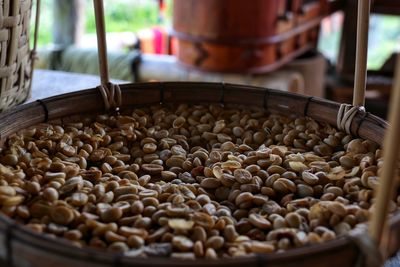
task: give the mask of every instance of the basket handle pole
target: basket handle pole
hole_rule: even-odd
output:
[[[380,179],[381,182],[376,194],[377,202],[376,200],[375,208],[371,220],[369,231],[374,241],[383,249],[385,244],[382,244],[382,238],[389,208],[389,204],[395,191],[397,178],[398,160],[400,145],[400,140],[399,136],[400,132],[400,121],[398,117],[400,113],[400,55],[398,55],[397,59],[394,84],[390,100],[389,113],[389,126],[385,134],[384,144],[382,173]]]
[[[31,53],[32,53],[32,71],[33,69],[34,60],[36,60],[36,54],[37,42],[39,31],[40,13],[40,0],[36,0],[35,20],[35,24],[33,32],[33,45]]]
[[[368,36],[369,24],[369,20],[370,6],[371,0],[358,0],[357,30],[356,51],[355,78],[354,83],[353,106],[364,107],[365,103],[365,93],[366,87],[367,67]]]
[[[106,33],[104,17],[104,9],[103,0],[93,0],[94,6],[97,37],[98,48],[99,70],[100,71],[101,83],[104,86],[108,86],[109,82],[110,82],[108,70],[107,50],[106,37]]]
[[[33,44],[32,52],[33,56],[33,60],[37,59],[36,58],[36,55],[37,43],[39,27],[40,15],[40,10],[41,0],[37,0],[36,2],[35,19],[34,29]]]
[[[121,90],[119,85],[111,83],[110,81],[108,69],[107,50],[106,39],[106,35],[104,13],[104,9],[103,0],[93,0],[94,5],[96,26],[98,49],[99,69],[101,81],[101,84],[98,88],[100,92],[104,102],[105,109],[108,110],[111,108],[118,112],[122,103],[122,99]]]
[[[37,44],[39,27],[40,17],[40,12],[41,0],[37,0],[36,2],[35,19],[34,26],[33,45],[30,56],[31,62],[30,76],[32,80],[33,75],[35,62],[37,59]],[[29,98],[31,93],[29,93],[28,98]],[[29,85],[32,86],[32,83]]]
[[[368,38],[369,22],[369,17],[371,0],[358,0],[357,25],[356,50],[356,56],[354,80],[353,101],[352,105],[342,103],[338,112],[337,119],[337,125],[338,129],[346,131],[347,133],[351,133],[351,126],[354,118],[358,111],[365,112],[365,97],[367,73]]]

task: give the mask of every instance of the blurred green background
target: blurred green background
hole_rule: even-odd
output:
[[[148,28],[152,26],[158,25],[158,1],[154,0],[119,0],[115,1],[104,1],[105,11],[105,16],[107,32],[135,32],[141,29]],[[42,0],[41,3],[40,28],[38,39],[38,45],[43,46],[51,43],[52,39],[53,6],[53,0]],[[95,33],[95,20],[93,6],[93,0],[86,0],[86,25],[85,29],[87,34]],[[167,10],[166,15],[166,20],[162,25],[168,25],[171,23],[172,15],[172,0],[165,0]]]
[[[158,17],[158,1],[154,0],[119,0],[117,1],[105,1],[105,12],[107,32],[135,32],[141,29],[148,28],[159,24]],[[393,16],[372,15],[370,23],[370,35],[368,61],[368,69],[379,69],[384,62],[396,48],[400,42],[400,18]],[[52,42],[53,0],[42,0],[42,7],[40,21],[40,27],[38,45],[43,46]],[[331,62],[335,63],[339,48],[341,27],[336,27],[339,29],[325,33],[321,32],[319,48]],[[86,25],[85,29],[87,34],[91,34],[95,33],[95,26],[93,4],[93,0],[86,0]],[[162,25],[170,27],[172,18],[172,0],[166,0],[167,11],[166,12],[166,19]]]

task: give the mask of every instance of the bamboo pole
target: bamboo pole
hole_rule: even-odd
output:
[[[357,30],[356,54],[355,75],[354,87],[353,100],[353,106],[364,106],[365,104],[366,76],[367,78],[367,66],[368,34],[369,26],[370,0],[358,0]]]
[[[37,45],[39,26],[40,18],[41,2],[42,1],[38,0],[36,2],[35,19],[33,41],[33,47],[31,53],[31,66],[30,75],[31,79],[33,78],[33,74],[36,60],[37,60]],[[32,97],[31,96],[31,89],[27,98],[28,98]],[[32,89],[32,84],[31,87]]]
[[[400,111],[400,55],[398,55],[397,59],[394,84],[390,101],[389,112],[389,127],[385,133],[383,161],[382,173],[380,177],[380,185],[377,191],[377,199],[373,215],[371,219],[370,228],[370,233],[374,241],[381,247],[381,252],[385,245],[381,243],[381,242],[385,227],[388,212],[389,204],[393,197],[393,195],[397,186],[396,182],[397,178],[398,159],[400,146],[400,121],[399,117]]]
[[[101,84],[105,86],[109,85],[109,78],[108,67],[107,54],[106,33],[104,17],[104,9],[103,0],[93,0],[95,13],[96,28],[97,36],[98,49],[99,67],[101,80]]]
[[[34,33],[33,37],[34,39],[33,46],[32,50],[36,52],[37,48],[37,43],[39,27],[40,17],[40,13],[41,1],[39,0],[36,1],[35,19]]]

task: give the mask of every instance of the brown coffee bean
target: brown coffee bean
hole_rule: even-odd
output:
[[[0,196],[8,196],[12,197],[16,195],[16,191],[13,187],[9,186],[0,186]]]
[[[193,218],[192,219],[195,223],[196,224],[207,229],[211,229],[214,225],[214,222],[211,216],[205,213],[201,212],[197,212],[193,214]]]
[[[219,187],[220,185],[220,181],[218,179],[214,178],[206,178],[201,181],[200,186],[207,189],[214,189]]]
[[[161,174],[162,178],[166,181],[171,181],[177,177],[177,176],[174,172],[168,171],[162,171]]]
[[[147,238],[148,234],[147,230],[143,229],[141,229],[133,227],[121,226],[118,231],[119,234],[125,236],[125,237],[129,237],[133,235],[138,236],[139,236],[144,239]]]
[[[192,229],[194,225],[194,223],[193,221],[189,221],[184,219],[170,219],[168,222],[168,226],[173,229],[176,230],[184,230],[184,231]]]
[[[289,212],[291,213],[286,214],[285,219],[288,225],[293,228],[299,228],[302,220],[300,215],[294,212]]]
[[[271,244],[267,242],[251,242],[250,244],[250,248],[253,253],[270,253],[274,251],[275,249],[275,247]]]
[[[121,218],[123,213],[121,209],[116,207],[111,208],[107,209],[100,214],[102,221],[107,223],[110,222],[114,222]]]
[[[317,183],[318,183],[319,179],[315,174],[305,171],[303,172],[302,173],[302,179],[308,184],[313,185]]]
[[[143,238],[139,236],[135,235],[132,235],[128,237],[126,242],[129,247],[136,249],[143,247],[145,243]]]
[[[208,239],[205,244],[206,247],[209,248],[213,248],[214,250],[218,250],[222,248],[224,244],[224,240],[223,237],[219,236],[213,236],[209,238]]]
[[[267,229],[271,228],[271,224],[267,219],[262,216],[258,214],[254,214],[254,213],[249,215],[249,219],[250,223],[254,225],[256,227],[262,229]]]
[[[184,236],[174,236],[171,243],[172,243],[173,247],[174,247],[179,250],[184,252],[192,249],[194,245],[192,241],[188,238]]]
[[[207,238],[207,234],[204,228],[200,226],[196,226],[193,228],[193,232],[192,239],[195,241],[200,241],[204,243],[205,243]]]
[[[251,172],[245,169],[235,169],[234,174],[234,178],[235,176],[236,181],[242,184],[246,183],[250,183],[251,182],[253,178]]]
[[[74,219],[74,214],[72,210],[64,206],[58,206],[54,208],[53,208],[50,214],[51,215],[51,219],[56,223],[62,225],[67,225],[71,223]]]
[[[79,207],[84,205],[88,202],[89,198],[87,194],[83,193],[73,193],[71,197],[71,203],[74,207],[75,206]]]
[[[193,250],[194,252],[196,257],[200,257],[199,258],[204,256],[204,247],[202,242],[200,241],[196,241],[194,244]]]
[[[125,242],[127,241],[126,237],[117,234],[112,231],[107,231],[104,236],[106,241],[111,242],[109,243],[118,242]]]
[[[78,230],[70,230],[66,232],[65,232],[63,236],[65,238],[72,241],[79,241],[82,237],[82,232]]]
[[[58,200],[59,196],[59,194],[57,190],[51,187],[47,188],[43,191],[43,198],[49,201],[53,201]]]
[[[205,258],[208,259],[217,259],[218,257],[218,256],[214,249],[212,248],[208,248],[206,249]]]
[[[18,156],[13,154],[8,154],[4,155],[4,156],[0,158],[0,163],[4,164],[5,165],[13,166],[17,165],[18,161]]]
[[[253,199],[253,194],[252,194],[248,192],[240,193],[240,191],[235,200],[235,204],[238,206],[246,202],[251,202]]]
[[[154,175],[155,174],[160,174],[163,169],[164,169],[163,166],[162,166],[155,164],[143,164],[141,167],[144,172]]]

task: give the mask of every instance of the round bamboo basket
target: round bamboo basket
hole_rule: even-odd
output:
[[[0,215],[0,258],[5,262],[6,266],[39,266],[43,267],[50,266],[66,267],[67,266],[84,267],[99,266],[185,266],[189,264],[193,266],[285,266],[289,267],[316,266],[354,266],[361,259],[365,257],[351,238],[346,236],[342,236],[334,240],[318,245],[312,245],[294,249],[281,253],[263,254],[241,258],[230,259],[185,261],[173,259],[157,258],[142,259],[86,248],[79,249],[70,245],[61,239],[54,239],[34,233],[15,223],[4,215]],[[123,101],[121,108],[122,112],[135,107],[153,104],[171,104],[175,103],[202,104],[220,103],[226,105],[235,104],[265,108],[268,112],[290,116],[308,116],[318,121],[335,125],[340,104],[334,102],[275,90],[240,85],[215,83],[173,82],[165,83],[149,83],[121,85]],[[2,140],[14,132],[38,123],[56,121],[78,120],[84,114],[100,113],[104,112],[102,97],[97,89],[89,89],[82,91],[53,97],[14,108],[0,114],[0,136]],[[386,122],[368,113],[358,112],[351,125],[351,131],[353,135],[382,144]],[[400,246],[400,213],[390,217],[388,248],[389,254],[396,252]]]

